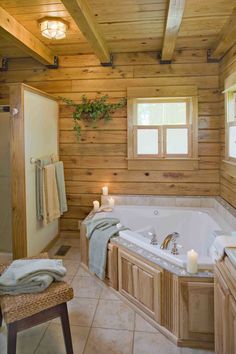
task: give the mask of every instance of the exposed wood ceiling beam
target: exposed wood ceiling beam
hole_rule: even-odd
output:
[[[180,27],[182,21],[185,5],[185,0],[169,0],[169,5],[167,18],[165,32],[163,45],[161,59],[162,62],[171,62],[175,48],[177,38]]]
[[[69,13],[76,23],[80,30],[83,34],[94,51],[94,52],[99,59],[102,65],[107,65],[111,64],[111,55],[108,49],[107,45],[102,36],[98,28],[98,26],[93,17],[92,13],[88,4],[86,0],[61,0],[64,5]]]
[[[236,42],[236,9],[235,7],[229,19],[225,24],[222,29],[216,42],[213,48],[211,48],[210,58],[216,59],[220,60],[224,55]]]
[[[0,6],[0,35],[10,41],[15,45],[20,48],[28,54],[42,63],[48,65],[54,65],[54,53],[45,45],[24,27],[12,16],[4,9]]]

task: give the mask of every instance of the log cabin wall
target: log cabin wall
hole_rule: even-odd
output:
[[[78,55],[59,57],[60,68],[55,70],[48,69],[32,59],[28,58],[11,59],[9,63],[9,71],[0,73],[1,83],[1,104],[8,101],[6,83],[17,82],[23,82],[57,96],[63,96],[78,101],[83,93],[93,98],[97,95],[108,94],[112,101],[116,101],[122,97],[126,96],[127,87],[135,86],[194,85],[198,86],[199,118],[198,124],[199,130],[199,164],[197,170],[177,170],[175,164],[168,170],[133,170],[128,170],[127,163],[127,117],[126,108],[118,111],[113,115],[113,120],[106,125],[100,124],[95,131],[88,126],[83,125],[82,140],[78,143],[73,129],[72,110],[66,105],[60,105],[60,154],[65,166],[65,176],[69,210],[63,217],[61,221],[61,231],[65,234],[78,236],[78,220],[82,220],[91,209],[92,201],[100,198],[101,187],[107,184],[111,193],[120,194],[179,195],[219,195],[219,164],[220,160],[219,111],[219,65],[215,63],[207,63],[205,50],[187,50],[175,52],[173,64],[169,65],[160,65],[156,57],[156,52],[138,53],[121,53],[115,55],[113,68],[100,66],[97,58],[92,55]]]
[[[232,165],[228,163],[224,162],[225,154],[225,109],[224,94],[221,93],[220,97],[221,124],[221,158],[220,181],[220,195],[232,205],[236,208],[236,166]],[[224,57],[220,64],[220,86],[221,92],[224,90],[224,83],[227,78],[234,73],[236,73],[236,44]]]

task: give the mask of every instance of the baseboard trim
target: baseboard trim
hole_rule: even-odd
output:
[[[58,240],[60,238],[60,234],[56,234],[56,235],[47,245],[41,252],[48,252],[54,245]]]

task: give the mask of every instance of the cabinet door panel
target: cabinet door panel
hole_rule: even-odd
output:
[[[135,265],[132,266],[133,282],[133,295],[138,301],[139,297],[139,268]]]
[[[141,269],[139,269],[139,301],[145,306],[152,311],[154,311],[154,276],[146,272]]]
[[[130,300],[147,313],[153,318],[161,324],[161,274],[162,270],[152,267],[131,255],[123,250],[119,250],[118,254],[119,274],[119,291]]]
[[[230,295],[229,298],[229,316],[228,320],[229,326],[229,354],[235,354],[236,352],[236,302],[232,295]]]
[[[228,350],[229,343],[227,338],[228,334],[228,315],[227,317],[228,311],[228,291],[224,283],[216,276],[215,281],[214,289],[215,289],[214,295],[215,313],[215,348],[216,354],[229,354],[229,348]]]
[[[214,287],[213,283],[204,283],[183,281],[181,284],[180,292],[181,290],[180,303],[180,312],[181,316],[180,323],[180,335],[182,339],[191,340],[199,340],[209,342],[213,342],[214,336]]]
[[[121,269],[122,273],[122,289],[126,292],[131,295],[133,295],[133,286],[132,267],[132,263],[123,258],[121,259],[122,265]]]

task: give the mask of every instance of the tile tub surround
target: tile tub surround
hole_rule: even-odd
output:
[[[115,202],[115,205],[134,206],[146,206],[183,207],[211,208],[223,218],[225,222],[229,225],[231,229],[236,230],[236,209],[234,208],[223,199],[220,197],[190,197],[156,196],[142,195],[144,196],[136,195],[112,195],[105,196],[102,195],[101,200],[103,206],[107,206],[109,198],[112,196]],[[187,272],[186,269],[177,266],[146,250],[141,247],[119,237],[112,240],[112,242],[117,245],[120,245],[156,264],[178,276],[190,276]],[[213,272],[210,270],[199,270],[199,272],[191,276],[196,277],[213,277]],[[87,218],[93,217],[93,212],[91,212]]]
[[[68,303],[70,323],[75,354],[140,354],[215,354],[210,351],[185,348],[179,348],[174,345],[148,322],[125,303],[112,291],[104,284],[99,281],[82,267],[80,263],[80,255],[79,240],[65,238],[57,240],[57,242],[49,252],[52,258],[59,245],[72,245],[73,252],[62,257],[68,270],[68,282],[72,283],[75,291],[78,295],[72,301]],[[54,320],[42,325],[34,327],[21,333],[18,339],[18,347],[17,354],[65,354],[63,338],[61,328],[57,320]],[[83,278],[87,278],[91,279],[91,284],[99,284],[101,290],[98,297],[93,294],[84,282],[79,281]],[[0,354],[6,354],[6,328],[5,325],[0,329]],[[84,291],[81,298],[81,288]]]
[[[126,205],[149,206],[153,206],[188,207],[192,207],[213,208],[216,212],[220,214],[223,219],[236,231],[236,208],[232,207],[227,201],[220,197],[206,197],[202,196],[192,197],[186,197],[184,196],[180,197],[166,196],[134,195],[117,195],[111,194],[107,196],[101,196],[101,202],[103,206],[108,205],[108,200],[111,196],[114,200],[116,205]]]
[[[214,276],[213,272],[210,270],[199,270],[197,273],[193,274],[189,274],[185,268],[183,268],[179,267],[152,253],[120,237],[116,237],[112,239],[112,244],[114,244],[118,246],[118,247],[121,246],[129,250],[133,253],[143,257],[149,261],[174,274],[180,277],[184,277],[189,276],[192,278],[194,277],[199,278],[213,278]]]

